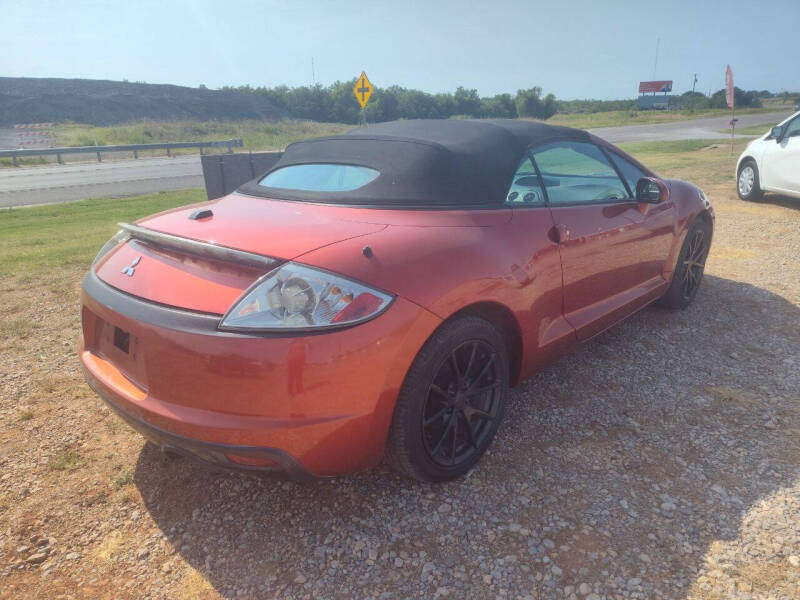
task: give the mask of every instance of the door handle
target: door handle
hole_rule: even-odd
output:
[[[555,224],[548,232],[550,240],[558,244],[563,243],[570,239],[570,231],[565,225],[561,224]]]

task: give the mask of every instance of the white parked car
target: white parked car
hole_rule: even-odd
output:
[[[800,198],[800,112],[797,112],[773,128],[767,133],[751,142],[738,159],[736,172],[738,194],[741,199],[751,201],[760,199],[763,192],[771,192]]]

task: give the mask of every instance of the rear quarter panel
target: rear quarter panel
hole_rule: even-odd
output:
[[[574,333],[562,317],[561,269],[557,246],[546,236],[553,223],[548,209],[542,209],[516,214],[516,209],[504,208],[474,217],[479,222],[450,226],[415,226],[391,225],[381,232],[318,249],[298,258],[300,262],[337,272],[410,300],[445,320],[465,308],[478,303],[493,303],[509,309],[515,319],[522,335],[523,354],[521,358],[522,376],[544,364],[555,354],[562,352],[574,339]],[[365,245],[370,245],[372,256],[368,258],[362,253]]]

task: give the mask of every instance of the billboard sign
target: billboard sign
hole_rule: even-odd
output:
[[[667,81],[644,81],[639,83],[639,94],[650,93],[667,93],[672,91],[672,80]]]

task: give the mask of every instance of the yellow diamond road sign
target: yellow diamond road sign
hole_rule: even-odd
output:
[[[353,89],[355,95],[359,103],[364,110],[373,90],[373,87],[365,72],[362,72]]]

